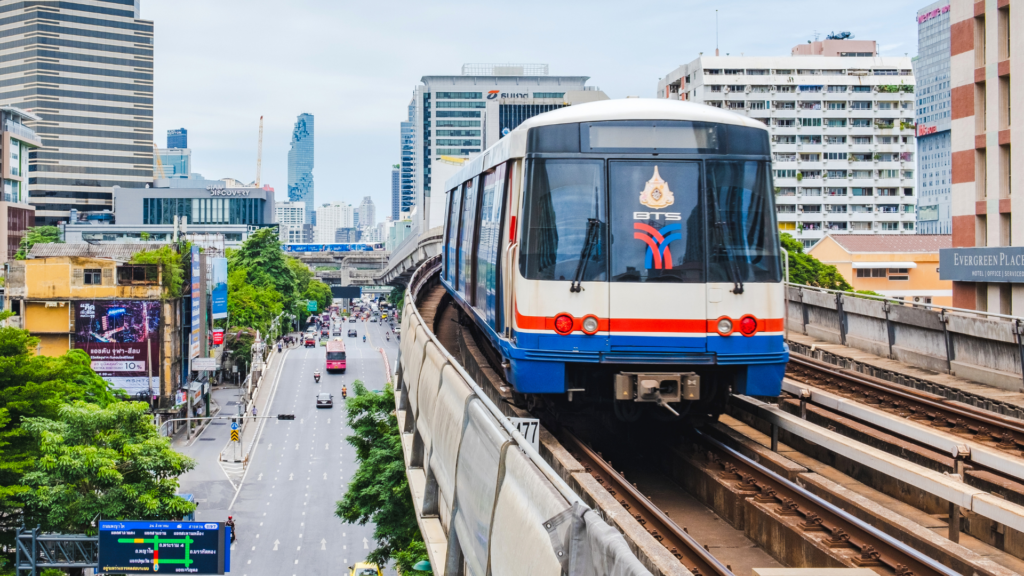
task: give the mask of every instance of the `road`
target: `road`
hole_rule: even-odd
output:
[[[348,368],[345,373],[328,374],[324,368],[325,347],[295,348],[285,353],[278,383],[262,393],[273,394],[265,414],[294,413],[295,421],[267,420],[256,440],[248,467],[240,482],[231,482],[216,460],[229,434],[227,425],[210,426],[193,445],[179,449],[198,461],[197,469],[182,477],[182,492],[193,492],[199,502],[197,520],[225,521],[230,514],[235,518],[238,537],[232,552],[231,573],[246,576],[300,574],[341,574],[352,564],[362,560],[373,547],[373,526],[347,525],[334,515],[336,504],[343,496],[355,467],[354,451],[344,440],[351,430],[346,426],[340,391],[343,384],[352,390],[352,383],[358,379],[371,389],[382,389],[385,383],[384,362],[377,348],[384,347],[393,366],[399,349],[394,337],[386,342],[381,324],[360,322],[341,324],[342,334],[355,327],[359,335],[355,338],[343,337],[346,342]],[[332,409],[316,409],[315,398],[319,392],[333,393],[336,406]],[[319,369],[322,375],[319,385],[313,379],[313,372]],[[226,406],[223,413],[234,412],[234,406]],[[226,395],[221,404],[231,401]]]

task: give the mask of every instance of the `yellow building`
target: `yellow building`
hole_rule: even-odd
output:
[[[149,389],[151,382],[154,395],[173,396],[180,378],[180,337],[176,307],[180,305],[180,298],[165,299],[159,267],[152,265],[133,265],[128,263],[134,254],[144,250],[161,248],[159,244],[132,243],[107,245],[72,244],[38,244],[29,252],[28,259],[9,262],[5,308],[16,313],[9,321],[9,325],[25,329],[40,340],[35,353],[50,356],[59,356],[73,348],[85,349],[91,356],[94,370],[117,387],[126,389],[131,393]]]
[[[844,234],[828,234],[806,252],[824,263],[835,265],[843,276],[858,290],[869,290],[891,297],[913,302],[952,306],[952,282],[939,280],[939,250],[951,247],[951,235],[910,235],[890,234],[868,235]]]

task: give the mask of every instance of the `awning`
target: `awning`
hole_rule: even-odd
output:
[[[870,269],[893,268],[916,268],[917,264],[913,262],[853,262],[852,265],[853,269]]]

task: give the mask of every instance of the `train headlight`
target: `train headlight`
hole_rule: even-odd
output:
[[[747,336],[751,336],[756,332],[757,328],[757,324],[756,320],[752,317],[747,316],[741,319],[739,328],[741,333]]]
[[[726,335],[731,333],[733,329],[733,324],[731,320],[727,318],[723,318],[718,321],[717,327],[719,334]]]
[[[587,335],[593,334],[597,332],[599,327],[597,318],[592,316],[588,316],[583,319],[582,325],[582,329]]]
[[[555,317],[554,325],[555,331],[563,335],[571,333],[573,328],[573,321],[572,317],[566,314],[562,314]]]

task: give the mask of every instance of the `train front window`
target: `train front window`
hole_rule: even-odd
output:
[[[780,282],[781,271],[778,232],[775,220],[768,164],[762,161],[708,161],[706,166],[708,193],[707,202],[710,233],[709,282],[733,283],[738,288],[745,282]]]
[[[617,282],[704,282],[703,219],[700,189],[700,164],[696,162],[674,161],[614,161],[609,161],[609,177],[612,239],[611,244],[611,279]]]
[[[559,160],[533,160],[530,165],[529,187],[526,195],[522,245],[520,251],[520,271],[526,279],[537,280],[574,281],[579,270],[581,281],[605,281],[607,262],[606,240],[607,215],[604,185],[604,162],[599,160]],[[596,234],[597,239],[587,246],[588,229],[596,226],[597,230],[590,230],[591,238]],[[579,261],[585,250],[589,255],[585,262]]]

